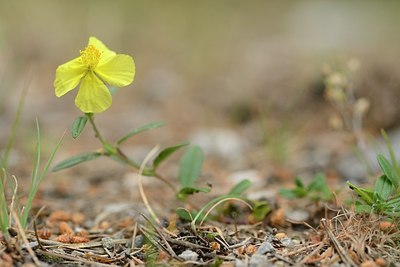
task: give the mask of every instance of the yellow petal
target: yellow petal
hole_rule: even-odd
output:
[[[105,62],[109,60],[110,60],[110,58],[116,55],[116,53],[105,46],[104,43],[95,37],[91,37],[90,36],[88,45],[92,45],[96,47],[101,53],[100,63],[101,61]]]
[[[129,55],[118,54],[105,63],[101,62],[97,65],[95,69],[95,73],[104,81],[109,84],[113,86],[120,87],[128,85],[133,81],[135,73],[135,65],[132,57],[128,56]]]
[[[76,98],[75,101],[76,106],[84,113],[98,113],[102,112],[108,108],[109,108],[112,102],[112,98],[110,93],[108,89],[102,81],[98,78],[96,76],[91,70],[83,79]]]
[[[64,64],[59,66],[56,71],[56,77],[54,82],[55,92],[56,96],[59,97],[74,89],[79,83],[86,73],[88,68],[82,64],[80,57],[78,57]]]

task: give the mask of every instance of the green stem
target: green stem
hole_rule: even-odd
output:
[[[177,193],[175,186],[162,176],[157,173],[154,173],[151,169],[147,168],[144,168],[144,175],[149,174],[154,177],[162,181],[170,187],[174,192],[175,193]],[[120,149],[121,148],[117,148],[117,154],[116,156],[121,160],[132,167],[137,168],[135,169],[140,169],[140,165],[133,161],[124,154]]]
[[[103,145],[103,146],[107,144],[107,143],[100,133],[100,132],[95,124],[94,119],[94,114],[92,113],[86,113],[86,117],[87,116],[92,127],[95,133],[95,137],[98,138]]]
[[[117,158],[120,161],[134,168],[139,170],[140,169],[140,165],[125,155],[118,146],[115,146],[111,145],[103,138],[94,121],[94,114],[92,113],[86,113],[86,117],[87,116],[92,127],[95,133],[95,137],[99,139],[103,146],[103,147],[106,151],[105,156]],[[144,169],[143,173],[146,175],[150,175],[162,181],[166,184],[176,193],[177,193],[175,186],[166,179],[160,175],[156,173],[155,174],[152,170],[148,168],[144,168]]]

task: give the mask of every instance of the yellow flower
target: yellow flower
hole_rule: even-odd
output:
[[[133,82],[135,71],[135,65],[132,57],[122,54],[117,54],[106,47],[101,41],[94,37],[90,37],[88,45],[84,50],[80,51],[80,56],[58,67],[56,71],[56,77],[54,83],[56,97],[60,97],[72,90],[80,84],[79,90],[75,100],[75,104],[82,112],[89,113],[99,113],[104,111],[109,108],[112,102],[112,97],[105,83],[117,87],[126,86]]]

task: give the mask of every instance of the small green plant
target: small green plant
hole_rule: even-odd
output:
[[[355,202],[355,211],[361,213],[369,213],[384,214],[389,216],[400,217],[400,197],[399,190],[400,180],[395,165],[388,160],[382,155],[378,155],[377,160],[383,173],[376,181],[373,188],[369,189],[358,187],[347,181],[348,187],[357,194],[358,198]]]
[[[280,194],[284,197],[288,199],[305,198],[309,198],[314,201],[319,201],[321,200],[328,201],[332,199],[333,195],[326,182],[325,176],[321,174],[317,174],[314,178],[308,185],[305,185],[303,181],[298,177],[295,178],[295,189],[281,189]]]
[[[201,208],[197,210],[195,209],[190,211],[186,209],[178,208],[177,213],[180,218],[186,220],[191,221],[194,230],[196,223],[200,220],[200,224],[205,220],[208,215],[215,207],[224,202],[234,200],[244,203],[249,206],[252,210],[253,215],[256,220],[262,220],[271,210],[269,203],[265,201],[250,201],[241,195],[251,186],[251,182],[248,180],[243,180],[237,184],[226,194],[217,197],[211,200]],[[200,147],[196,146],[191,146],[183,156],[180,162],[180,171],[179,173],[180,189],[177,194],[177,198],[182,201],[186,201],[189,195],[200,192],[207,193],[211,191],[211,187],[196,187],[195,182],[200,175],[204,156]],[[220,209],[219,213],[224,213],[224,211]]]
[[[8,182],[11,178],[5,168],[2,168],[0,186],[0,230],[7,235],[7,229],[11,226],[12,218],[12,212],[16,213],[23,229],[27,226],[29,213],[31,209],[33,201],[38,191],[43,180],[46,175],[56,153],[61,143],[62,139],[57,143],[42,170],[41,169],[41,137],[39,124],[36,120],[37,139],[36,148],[36,157],[35,164],[32,171],[27,201],[23,207],[20,207],[20,202],[17,194],[18,186],[18,182],[14,175],[13,177],[14,183],[14,187],[12,190],[12,199],[9,203],[7,200],[7,190]]]
[[[347,181],[348,187],[358,195],[358,199],[355,202],[355,211],[361,213],[370,213],[383,214],[394,217],[400,217],[400,184],[399,165],[396,158],[392,144],[385,130],[381,128],[381,133],[386,143],[390,156],[390,161],[382,155],[378,153],[377,160],[383,173],[375,182],[373,189],[369,189],[358,187]]]

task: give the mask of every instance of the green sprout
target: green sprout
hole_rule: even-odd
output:
[[[314,178],[308,185],[305,185],[303,181],[298,177],[295,178],[295,189],[281,189],[280,194],[284,197],[288,199],[304,198],[307,197],[314,201],[325,200],[323,201],[328,201],[332,199],[333,195],[326,182],[325,176],[321,174],[317,174]]]

